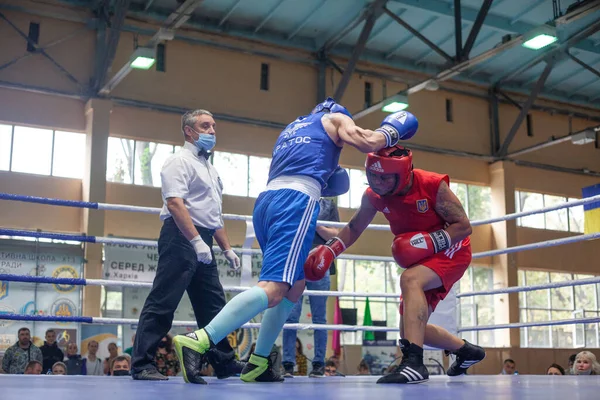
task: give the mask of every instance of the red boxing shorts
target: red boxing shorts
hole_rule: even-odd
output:
[[[427,302],[432,311],[434,311],[439,302],[444,299],[455,283],[460,280],[471,263],[472,255],[470,243],[465,246],[462,241],[452,246],[443,252],[438,253],[431,256],[418,263],[427,267],[434,271],[442,280],[442,286],[431,290],[425,291]],[[403,301],[401,295],[399,309],[400,315],[403,315]]]

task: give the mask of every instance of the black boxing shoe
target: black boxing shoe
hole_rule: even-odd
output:
[[[246,364],[236,359],[233,351],[226,353],[221,351],[214,347],[209,350],[206,354],[206,358],[213,368],[218,379],[225,379],[232,376],[240,375]]]
[[[392,370],[389,374],[385,375],[378,380],[377,383],[386,384],[416,384],[428,381],[429,377],[428,371],[423,362],[423,348],[411,343],[405,339],[401,339],[400,344],[403,355],[401,363]]]
[[[456,358],[454,362],[447,371],[447,376],[457,376],[465,374],[468,368],[484,359],[486,355],[485,351],[482,347],[474,345],[463,339],[465,343],[461,348],[455,351],[445,351],[445,355],[455,354]]]

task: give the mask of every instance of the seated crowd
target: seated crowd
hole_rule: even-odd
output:
[[[87,357],[83,358],[79,353],[77,343],[71,342],[66,345],[66,356],[58,346],[55,331],[51,329],[46,331],[44,345],[40,347],[33,345],[29,328],[21,328],[18,332],[18,341],[6,350],[2,359],[0,373],[10,374],[84,375],[109,376],[129,376],[132,347],[128,348],[119,356],[117,343],[109,343],[107,349],[110,356],[101,361],[97,356],[99,343],[92,340],[87,343]],[[592,352],[585,350],[570,356],[566,369],[557,363],[551,364],[546,371],[529,371],[527,373],[553,375],[600,375],[600,364]],[[156,352],[155,361],[158,371],[165,376],[180,376],[180,366],[172,342],[172,335],[167,335],[162,340]],[[302,353],[301,346],[297,351],[297,370],[292,374],[286,373],[285,377],[307,376],[307,357]],[[339,358],[334,356],[325,362],[324,376],[345,376],[339,372]],[[505,359],[500,375],[518,375],[515,360]],[[370,366],[362,359],[356,368],[356,375],[371,375]],[[281,373],[285,373],[281,364],[281,353],[279,347],[274,346],[272,354],[274,365],[279,366]],[[215,375],[212,366],[205,364],[202,375],[209,376]]]

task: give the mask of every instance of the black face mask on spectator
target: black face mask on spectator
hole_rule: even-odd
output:
[[[167,344],[168,343],[164,341],[160,341],[162,342],[159,342],[158,347],[161,348],[166,348]]]
[[[125,370],[116,370],[114,371],[113,372],[113,376],[125,376],[129,375],[129,371]]]

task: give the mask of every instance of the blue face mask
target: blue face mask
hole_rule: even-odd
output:
[[[199,150],[207,152],[209,151],[215,146],[216,142],[216,137],[215,135],[205,134],[199,134],[199,137],[194,143]]]

